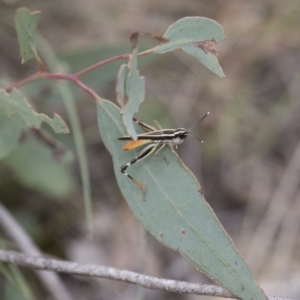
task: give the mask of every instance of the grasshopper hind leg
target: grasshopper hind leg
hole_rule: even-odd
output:
[[[141,160],[145,158],[152,153],[156,149],[157,145],[157,143],[154,143],[147,146],[134,158],[129,162],[121,167],[120,169],[121,173],[125,175],[133,181],[142,191],[143,195],[144,195],[146,191],[146,187],[140,182],[135,179],[129,174],[126,171],[128,167]]]
[[[140,188],[141,188],[143,194],[145,194],[146,189],[144,185],[140,182],[135,179],[129,174],[126,171],[126,169],[133,163],[130,163],[132,162],[128,163],[122,166],[121,167],[120,169],[121,173],[125,175],[133,181],[133,183],[134,183]]]

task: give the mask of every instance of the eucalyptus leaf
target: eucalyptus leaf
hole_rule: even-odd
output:
[[[266,298],[262,290],[254,280],[250,269],[241,256],[204,198],[202,190],[194,176],[184,165],[176,154],[172,154],[171,150],[166,146],[158,156],[153,155],[149,156],[140,162],[128,168],[128,173],[146,186],[146,193],[144,198],[140,189],[131,180],[120,172],[120,167],[132,159],[138,153],[134,151],[126,152],[122,150],[122,142],[117,138],[126,134],[118,107],[106,100],[100,100],[97,105],[99,131],[105,145],[112,156],[114,165],[114,169],[118,184],[126,201],[137,218],[151,234],[163,244],[179,252],[184,256],[198,269],[241,299],[248,300],[265,300]]]
[[[19,93],[15,88],[9,94],[4,91],[0,89],[0,107],[5,113],[8,117],[12,117],[15,115],[19,116],[25,123],[29,127],[40,128],[43,122],[48,124],[57,133],[69,133],[69,130],[66,124],[58,114],[54,114],[53,120],[46,115],[41,113],[36,113],[26,100],[24,96]]]
[[[17,32],[17,36],[20,48],[20,55],[22,58],[22,64],[30,59],[34,58],[40,63],[41,61],[37,53],[36,48],[36,30],[39,17],[40,13],[39,11],[30,12],[30,10],[26,8],[18,8],[15,19],[15,24]]]
[[[122,64],[118,72],[116,84],[116,90],[117,100],[121,107],[124,107],[126,102],[127,102],[126,86],[126,82],[129,71],[128,65],[124,64]]]
[[[191,55],[195,56],[200,62],[213,72],[221,77],[225,77],[222,69],[218,62],[215,46],[217,43],[225,39],[225,32],[223,27],[215,21],[211,19],[203,17],[187,17],[179,20],[169,27],[163,37],[166,41],[157,46],[148,52],[158,53],[160,54],[180,49]]]
[[[125,125],[128,133],[135,141],[137,138],[137,134],[133,124],[133,118],[134,114],[138,111],[139,105],[144,101],[145,97],[145,82],[144,77],[139,76],[139,72],[137,68],[137,47],[132,52],[131,57],[127,65],[121,65],[118,73],[118,77],[116,89],[117,93],[117,99],[121,107],[124,125]]]

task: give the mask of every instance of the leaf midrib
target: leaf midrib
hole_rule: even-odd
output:
[[[203,237],[194,227],[190,222],[189,223],[183,214],[181,213],[168,196],[163,190],[161,186],[156,179],[152,174],[152,173],[148,167],[143,161],[142,163],[148,174],[156,184],[162,194],[179,217],[183,217],[182,218],[190,227],[199,238],[206,244],[208,248],[212,250],[213,252],[219,259],[223,264],[223,265],[227,267],[231,270],[234,275],[236,273],[235,272],[231,266],[232,265],[226,264],[226,263],[222,258],[208,242]],[[118,123],[113,115],[102,105],[103,108],[113,121],[120,131],[122,131],[121,127],[117,125],[119,124]],[[140,207],[143,212],[145,210],[144,209],[142,205],[138,202],[136,202],[139,207]],[[113,149],[116,147],[111,146],[111,148],[114,154],[115,154],[115,150]],[[111,145],[113,145],[113,140],[109,138]],[[240,281],[240,277],[238,277],[239,282],[243,282],[244,281]],[[126,183],[126,186],[129,187],[129,183]],[[157,229],[157,227],[155,223],[151,222],[153,224],[154,224]],[[118,157],[115,155],[113,155],[113,157]],[[148,215],[144,213],[145,217]],[[147,219],[151,221],[150,217]],[[218,282],[215,278],[214,280]],[[130,188],[127,189],[130,191]],[[133,195],[133,199],[135,198]],[[178,247],[178,251],[180,251],[179,249]]]

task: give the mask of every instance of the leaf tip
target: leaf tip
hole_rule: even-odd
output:
[[[22,8],[17,9],[15,16],[15,23],[17,34],[17,36],[20,48],[20,55],[22,59],[21,62],[23,64],[29,60],[29,59],[34,58],[41,64],[41,61],[36,51],[35,46],[35,37],[36,29],[39,17],[40,11],[35,11],[31,12],[28,8],[24,7],[20,7]]]
[[[222,68],[220,67],[221,70],[219,71],[221,71],[219,75],[218,73],[219,77],[224,78],[226,77],[224,73]]]
[[[70,131],[67,125],[64,121],[58,114],[54,113],[53,120],[55,124],[56,124],[54,129],[57,133],[61,133],[66,134],[70,133]]]

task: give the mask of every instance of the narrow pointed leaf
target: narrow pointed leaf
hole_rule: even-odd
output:
[[[71,125],[79,166],[82,185],[83,195],[87,223],[90,233],[93,233],[93,219],[92,206],[91,183],[90,178],[87,158],[86,147],[84,142],[83,131],[80,121],[79,114],[73,94],[69,83],[65,81],[58,85],[58,91],[64,103],[70,122],[70,127]],[[60,70],[64,69],[63,63],[59,60],[54,51],[52,47],[48,42],[48,41],[40,37],[39,39],[39,43],[41,51],[46,62],[49,67],[51,72],[56,72]]]
[[[20,55],[22,59],[22,64],[30,59],[34,58],[40,63],[41,61],[37,53],[36,48],[36,33],[37,23],[39,18],[40,12],[38,11],[31,12],[26,8],[21,8],[17,10],[15,20],[15,24],[17,32],[17,36],[20,48]]]
[[[137,48],[135,48],[132,53],[131,59],[129,61],[128,65],[121,65],[118,73],[118,77],[116,89],[117,93],[117,98],[122,110],[123,120],[128,133],[135,141],[137,137],[136,131],[133,124],[133,116],[138,110],[140,104],[144,101],[145,97],[145,84],[144,77],[141,77],[137,68]]]
[[[4,91],[0,89],[0,106],[8,117],[12,117],[16,115],[22,119],[28,127],[40,128],[42,123],[47,123],[57,133],[69,133],[69,130],[66,124],[58,114],[54,114],[53,120],[46,115],[41,113],[36,113],[23,96],[15,89],[9,94]]]
[[[120,167],[132,159],[138,153],[134,151],[126,152],[122,150],[122,142],[117,138],[126,134],[121,118],[119,109],[108,101],[102,99],[97,105],[99,131],[105,145],[113,157],[114,168],[118,184],[128,204],[135,215],[143,224],[147,230],[163,244],[179,252],[184,256],[197,268],[238,297],[245,300],[266,300],[264,293],[256,283],[248,266],[242,258],[210,207],[203,197],[201,188],[192,173],[183,165],[178,156],[173,154],[167,146],[158,156],[152,155],[128,168],[127,172],[146,186],[146,193],[144,199],[140,189],[127,177],[120,172]]]
[[[208,18],[200,17],[187,17],[177,21],[169,27],[163,37],[168,41],[157,46],[150,52],[157,53],[164,53],[179,49],[180,49],[191,55],[195,56],[200,62],[213,72],[221,77],[225,77],[222,69],[218,62],[215,46],[217,43],[225,39],[225,32],[223,27],[215,21]]]

